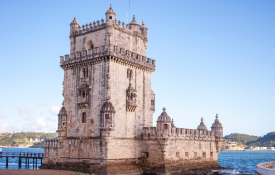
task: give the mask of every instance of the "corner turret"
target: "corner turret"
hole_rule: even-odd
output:
[[[110,4],[110,7],[105,14],[106,16],[106,23],[109,24],[115,24],[115,18],[116,14],[112,8],[112,4]]]
[[[171,134],[171,122],[172,124],[171,118],[167,115],[165,107],[164,106],[163,111],[159,117],[158,116],[157,123],[157,129],[158,137],[169,137]]]
[[[72,34],[80,29],[77,29],[80,27],[78,22],[76,20],[76,15],[73,20],[70,24],[70,34]]]
[[[140,31],[140,25],[136,20],[135,15],[133,15],[133,20],[130,24],[129,22],[130,28],[130,30],[135,31]]]
[[[222,139],[223,137],[223,128],[221,123],[220,123],[218,118],[218,114],[216,114],[216,118],[213,124],[212,123],[211,131],[214,131],[215,133],[215,137],[218,139]]]
[[[207,128],[203,121],[203,117],[202,116],[201,121],[200,125],[196,128],[199,130],[203,130],[207,131]]]
[[[144,20],[142,20],[142,24],[140,28],[142,36],[147,40],[147,33],[148,29],[144,23]]]

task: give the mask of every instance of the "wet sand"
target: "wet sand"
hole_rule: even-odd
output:
[[[73,171],[61,170],[44,169],[40,170],[26,170],[10,169],[0,169],[0,175],[89,175],[86,173],[82,173]]]

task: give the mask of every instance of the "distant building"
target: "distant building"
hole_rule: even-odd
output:
[[[33,142],[33,140],[34,139],[30,138],[30,142]]]

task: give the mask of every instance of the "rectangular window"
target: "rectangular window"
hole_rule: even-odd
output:
[[[148,158],[149,156],[149,152],[143,152],[143,157],[144,157]]]
[[[176,152],[176,157],[179,158],[180,158],[180,152]]]
[[[105,119],[109,119],[109,114],[105,114]]]
[[[132,75],[132,70],[130,70],[129,74],[130,72],[129,77],[130,79]]]
[[[189,158],[189,152],[185,152],[185,157],[188,158]]]
[[[203,158],[206,158],[206,152],[203,152]]]
[[[151,100],[151,105],[154,105],[154,100]]]
[[[167,124],[163,124],[164,129],[168,129],[168,125]]]
[[[194,158],[198,157],[197,156],[197,152],[194,152]]]

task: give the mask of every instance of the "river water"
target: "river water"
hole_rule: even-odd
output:
[[[259,163],[264,162],[275,161],[275,151],[221,151],[219,154],[218,158],[218,162],[219,162],[221,166],[226,168],[228,169],[223,170],[222,173],[227,175],[236,174],[255,174],[256,166]],[[6,158],[0,158],[0,169],[18,169],[18,158],[9,158],[9,165],[10,166],[6,167]],[[23,148],[3,148],[3,152],[18,152],[39,153],[43,153],[43,149]],[[34,169],[32,168],[37,169],[37,167],[33,165],[32,159],[30,159],[29,166],[29,167],[25,166],[25,160],[22,160],[21,170],[22,169]],[[39,168],[40,164],[40,160],[39,159],[37,164]]]

